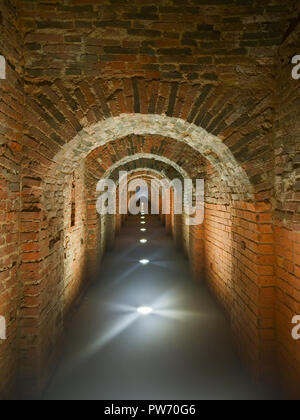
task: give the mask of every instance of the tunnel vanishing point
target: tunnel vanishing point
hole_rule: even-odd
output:
[[[293,322],[300,313],[300,5],[298,0],[66,0],[0,0],[0,230],[0,316],[6,332],[0,336],[0,399],[40,398],[61,355],[66,325],[76,305],[93,280],[106,251],[113,248],[115,239],[126,219],[124,215],[99,215],[96,209],[98,181],[105,177],[117,179],[120,171],[127,171],[130,177],[181,179],[205,179],[205,222],[198,226],[188,226],[185,214],[175,215],[173,201],[170,214],[160,216],[177,247],[187,256],[195,283],[205,283],[228,318],[236,350],[249,375],[258,384],[277,383],[283,398],[300,398],[300,343]]]

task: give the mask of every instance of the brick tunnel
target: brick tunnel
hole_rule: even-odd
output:
[[[211,339],[206,348],[213,352],[224,345],[235,361],[234,373],[240,367],[249,383],[249,393],[241,394],[212,387],[208,396],[195,375],[193,389],[183,387],[177,399],[264,397],[287,399],[300,399],[300,91],[300,5],[298,0],[160,0],[46,0],[1,0],[0,7],[0,198],[0,258],[0,400],[51,398],[51,383],[59,384],[59,369],[67,363],[74,330],[85,327],[79,315],[93,317],[98,312],[93,302],[114,279],[113,270],[119,264],[127,275],[117,289],[134,301],[140,285],[133,286],[134,274],[130,267],[144,249],[161,252],[161,259],[170,258],[165,270],[172,274],[180,292],[172,310],[201,313],[209,301],[221,328],[219,342],[212,337],[213,322],[184,318],[193,338],[191,345],[198,347],[197,330]],[[203,222],[190,226],[187,213],[176,214],[176,196],[172,189],[170,211],[164,214],[160,202],[157,216],[145,214],[145,235],[140,233],[139,215],[121,214],[118,200],[115,214],[100,215],[97,209],[99,180],[117,181],[121,172],[127,172],[129,181],[141,179],[148,184],[154,179],[205,181]],[[104,361],[113,366],[125,344],[112,337],[111,354],[96,352],[108,384],[110,380]],[[153,281],[162,292],[161,271],[149,260],[146,289]],[[188,358],[184,346],[172,356],[184,357],[197,372],[197,358],[193,350]],[[184,337],[183,320],[175,317],[179,329],[171,340],[175,349]],[[114,392],[136,398],[117,384],[110,393],[97,394],[97,399],[114,397]],[[150,355],[141,368],[155,370],[159,366]],[[172,384],[167,382],[160,396],[172,399]],[[63,392],[55,397],[88,397],[77,388],[75,394]],[[165,355],[168,344],[162,334],[158,344]],[[173,381],[185,383],[184,373],[179,370]],[[136,246],[141,237],[149,237],[147,245]],[[99,303],[105,319],[105,301],[99,297]],[[211,355],[198,358],[212,365]],[[151,329],[155,313],[145,321]],[[81,336],[83,354],[89,347]],[[143,399],[151,398],[151,393],[140,391]],[[105,332],[100,323],[96,336]],[[138,360],[140,355],[136,347],[132,352]],[[179,281],[181,276],[185,278],[184,287]],[[130,256],[124,260],[127,248]]]

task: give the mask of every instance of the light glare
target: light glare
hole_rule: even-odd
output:
[[[138,308],[137,307],[137,312],[145,316],[151,314],[153,310],[151,307],[143,306]]]
[[[142,265],[146,265],[149,264],[150,261],[146,259],[141,260],[139,261]]]

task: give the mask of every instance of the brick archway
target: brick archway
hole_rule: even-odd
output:
[[[114,141],[118,144],[119,140],[129,135],[144,136],[163,136],[188,147],[195,160],[203,156],[214,167],[216,172],[231,191],[233,200],[247,202],[254,199],[252,186],[246,173],[227,146],[217,137],[196,126],[181,119],[160,115],[124,114],[101,121],[83,129],[71,140],[60,148],[40,183],[47,188],[38,197],[40,211],[36,214],[39,219],[38,230],[47,232],[35,245],[38,252],[23,252],[24,278],[29,282],[24,287],[23,295],[28,293],[33,269],[39,277],[39,293],[45,294],[45,306],[54,308],[36,329],[36,337],[42,345],[36,347],[36,351],[42,355],[39,364],[51,368],[51,361],[44,358],[48,351],[50,342],[56,342],[63,333],[65,315],[83,286],[85,267],[93,267],[99,259],[98,245],[100,238],[107,237],[104,231],[107,221],[101,217],[101,224],[95,210],[95,193],[87,189],[83,170],[85,160],[94,150],[110,145]],[[171,165],[183,175],[187,174],[182,168],[184,163],[178,164],[169,159]],[[161,160],[166,159],[158,149],[154,154]],[[43,307],[37,306],[35,310],[39,316]],[[72,219],[78,220],[75,226],[69,225]],[[76,205],[76,215],[72,214],[73,204]],[[75,179],[76,184],[75,191],[71,192]],[[55,288],[55,293],[46,292]],[[45,376],[47,378],[47,368],[44,368]],[[38,376],[38,382],[44,379]],[[25,355],[32,360],[32,355]],[[76,199],[73,203],[72,193]],[[100,256],[105,251],[103,247]],[[47,323],[48,329],[43,328]]]
[[[122,185],[120,189],[126,188],[131,182],[143,180],[148,184],[149,191],[152,193],[152,188],[155,191],[157,200],[155,209],[160,213],[155,215],[159,216],[162,222],[166,227],[168,233],[172,234],[175,243],[178,248],[181,248],[182,238],[183,214],[175,214],[174,209],[174,193],[171,187],[169,198],[170,214],[165,214],[162,212],[163,208],[163,198],[161,194],[160,188],[162,185],[161,181],[167,180],[167,182],[172,182],[173,178],[168,176],[153,168],[149,168],[145,166],[129,170],[127,173],[127,185]],[[122,216],[117,212],[115,219],[116,234],[119,232],[122,225]],[[120,185],[119,180],[114,178],[117,183],[117,190],[119,193]],[[179,172],[175,178],[178,179],[185,180],[184,179]],[[148,209],[148,211],[153,208],[151,203]],[[119,207],[119,201],[117,198],[118,205]],[[112,172],[111,176],[113,176]],[[152,203],[152,196],[151,201]]]
[[[139,153],[132,156],[125,158],[124,158],[117,162],[108,169],[103,176],[105,178],[109,178],[115,170],[129,163],[137,161],[141,159],[156,160],[154,161],[162,162],[170,166],[183,178],[189,178],[189,174],[182,168],[174,162],[162,156],[160,156],[153,154],[141,153]]]
[[[294,388],[298,397],[300,386],[299,342],[290,339],[291,318],[299,309],[300,254],[299,117],[299,84],[291,75],[291,57],[300,51],[297,0],[244,1],[234,0],[199,1],[189,0],[183,6],[179,0],[165,0],[152,5],[150,1],[92,0],[46,1],[30,0],[5,0],[0,7],[0,53],[6,58],[6,80],[1,80],[1,214],[2,252],[0,308],[8,323],[8,339],[0,352],[0,396],[12,393],[19,375],[26,382],[20,386],[31,394],[43,386],[56,359],[56,345],[64,330],[64,317],[85,281],[83,277],[90,242],[93,251],[99,238],[93,235],[93,226],[99,224],[85,175],[84,160],[91,151],[105,143],[108,163],[99,172],[101,176],[121,158],[113,149],[113,142],[128,134],[170,136],[183,145],[188,145],[194,154],[194,161],[182,150],[169,159],[193,177],[199,175],[193,169],[202,153],[206,161],[206,218],[203,229],[184,229],[184,247],[192,262],[204,255],[206,281],[229,315],[240,351],[256,377],[261,377],[271,363],[278,365],[283,386]],[[121,157],[131,159],[136,152],[134,143]],[[152,154],[167,157],[158,146]],[[102,225],[101,237],[105,237],[105,219]]]
[[[237,161],[230,150],[219,138],[192,124],[180,119],[161,115],[123,114],[117,117],[109,118],[94,125],[84,129],[67,144],[63,146],[54,159],[55,164],[50,168],[49,175],[53,177],[60,167],[64,173],[68,173],[94,149],[104,145],[109,142],[132,134],[139,135],[159,135],[175,139],[175,140],[186,143],[196,151],[202,154],[217,170],[222,178],[234,189],[238,199],[245,200],[253,199],[253,191],[252,186],[246,173]]]

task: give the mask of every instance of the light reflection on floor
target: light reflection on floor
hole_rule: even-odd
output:
[[[174,246],[171,238],[166,235],[157,218],[147,217],[147,245],[139,244],[140,232],[139,217],[130,219],[118,238],[114,250],[105,256],[99,275],[99,279],[89,290],[82,304],[75,315],[66,337],[66,347],[64,356],[45,394],[45,399],[111,399],[178,399],[182,400],[201,399],[253,399],[267,397],[257,391],[242,368],[232,347],[230,330],[226,319],[204,285],[192,283],[187,260]],[[145,317],[136,310],[141,306],[150,306],[154,311]],[[142,259],[149,259],[150,263],[144,266],[138,263]]]

